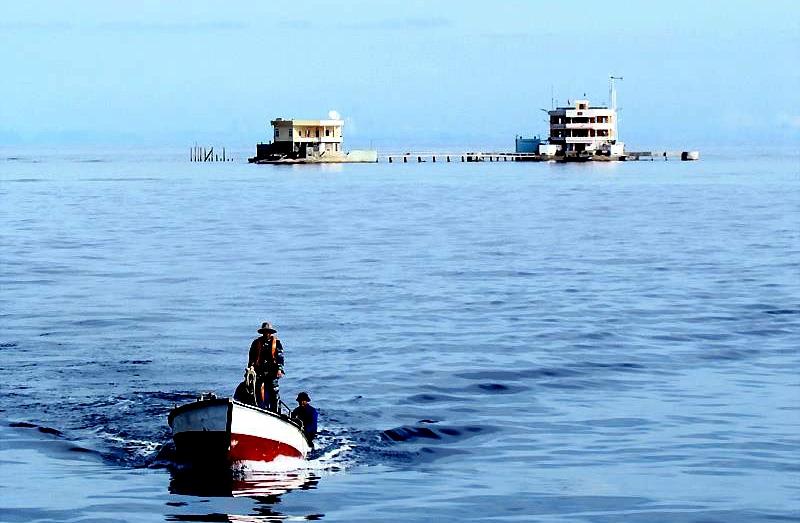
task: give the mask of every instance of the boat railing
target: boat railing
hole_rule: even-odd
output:
[[[279,399],[278,410],[277,414],[282,415],[291,418],[292,410],[284,401],[280,400]]]

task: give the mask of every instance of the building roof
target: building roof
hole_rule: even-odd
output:
[[[281,118],[271,121],[272,126],[343,126],[344,122],[343,120],[335,120],[331,119],[319,120],[297,119],[290,119],[286,120]]]
[[[547,112],[549,113],[579,110],[577,111],[598,110],[612,110],[607,106],[591,106],[589,100],[585,99],[577,99],[572,101],[572,104],[568,106],[561,106]],[[580,105],[586,105],[586,108],[580,108]]]

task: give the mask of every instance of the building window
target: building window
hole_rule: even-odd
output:
[[[320,136],[320,130],[318,129],[317,128],[315,132],[316,138],[319,138]]]
[[[330,130],[328,129],[325,130],[325,135],[326,137],[330,136]]]

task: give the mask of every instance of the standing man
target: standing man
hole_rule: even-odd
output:
[[[298,406],[292,412],[292,417],[301,421],[303,426],[303,431],[309,443],[313,444],[313,440],[317,432],[318,411],[310,404],[311,399],[306,392],[300,392],[297,397]]]
[[[256,373],[256,397],[260,406],[278,413],[279,397],[279,388],[278,381],[284,374],[283,368],[284,362],[283,348],[281,342],[275,335],[277,331],[270,322],[264,322],[258,332],[262,335],[252,342],[249,350],[248,367],[252,367]]]

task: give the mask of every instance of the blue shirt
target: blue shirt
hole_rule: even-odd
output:
[[[300,420],[303,425],[303,430],[307,438],[311,440],[315,437],[317,430],[318,413],[316,409],[309,404],[304,405],[306,406],[299,406],[292,411],[292,417]]]

